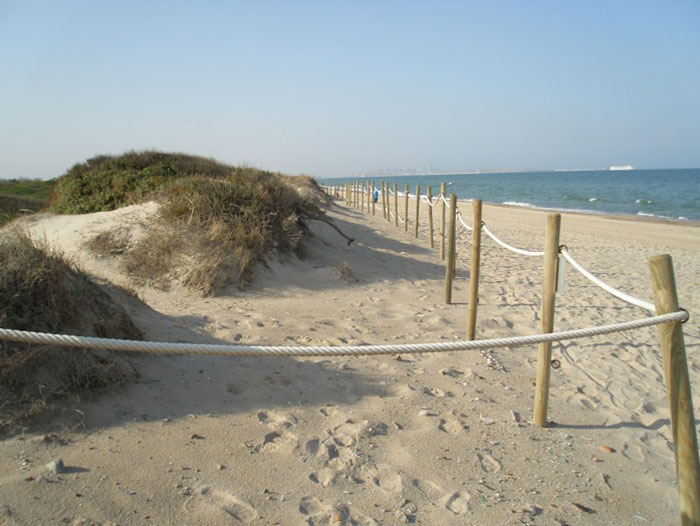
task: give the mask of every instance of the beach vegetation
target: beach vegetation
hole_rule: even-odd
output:
[[[131,152],[118,156],[99,155],[74,166],[58,180],[51,202],[51,211],[58,213],[85,213],[109,210],[150,200],[161,202],[157,219],[147,226],[145,237],[133,243],[107,232],[90,241],[92,251],[104,254],[123,254],[119,265],[137,281],[164,288],[177,283],[209,295],[215,294],[230,284],[245,285],[251,281],[256,264],[273,254],[300,253],[302,240],[309,232],[307,221],[313,219],[328,220],[318,206],[326,198],[314,180],[307,176],[292,177],[246,166],[230,166],[214,160],[185,154],[152,151]]]
[[[47,207],[51,193],[55,184],[55,180],[47,181],[28,179],[11,179],[7,180],[0,180],[0,226],[10,222],[17,217],[22,215],[34,213],[43,210]]]
[[[41,332],[79,334],[99,337],[141,339],[142,335],[125,311],[112,300],[111,296],[45,243],[32,240],[27,234],[11,227],[4,230],[0,239],[0,327]],[[114,353],[1,341],[0,348],[0,432],[16,430],[27,422],[68,399],[89,395],[136,377],[135,369],[125,360]]]

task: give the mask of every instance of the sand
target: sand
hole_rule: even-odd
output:
[[[0,524],[339,525],[678,524],[679,504],[664,379],[656,327],[553,345],[553,356],[563,365],[552,372],[548,429],[531,425],[537,347],[447,353],[314,359],[133,356],[142,376],[135,384],[92,400],[70,400],[68,408],[42,427],[0,441]],[[328,213],[356,241],[350,246],[324,223],[315,223],[303,257],[273,258],[248,290],[207,298],[185,290],[162,291],[134,285],[116,269],[116,257],[93,258],[81,243],[105,229],[128,228],[137,239],[157,207],[152,203],[111,212],[77,216],[38,216],[31,221],[30,232],[66,252],[94,277],[130,287],[139,297],[120,299],[148,339],[182,342],[319,345],[452,341],[465,338],[470,249],[467,232],[459,228],[457,276],[451,305],[444,304],[444,268],[437,251],[429,249],[425,224],[416,238],[377,216],[346,208],[339,202]],[[638,221],[563,213],[561,239],[580,263],[606,281],[632,295],[652,300],[646,260],[653,254],[673,255],[681,305],[692,313],[684,327],[695,407],[700,406],[698,313],[700,309],[700,230],[697,225]],[[478,338],[532,334],[539,330],[542,260],[515,255],[483,239]],[[622,303],[580,277],[569,266],[565,291],[558,295],[555,329],[586,327],[648,316],[642,309]],[[510,244],[532,250],[543,249],[546,212],[485,205],[484,220],[490,229]],[[51,473],[44,464],[62,457],[67,471]],[[460,205],[470,218],[469,204]]]

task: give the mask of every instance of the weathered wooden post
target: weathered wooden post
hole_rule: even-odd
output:
[[[397,228],[399,224],[399,218],[398,199],[398,195],[397,184],[395,183],[393,184],[394,204],[394,209],[395,215],[394,219],[395,225]]]
[[[559,249],[559,239],[561,219],[560,214],[549,214],[547,218],[547,225],[545,245],[542,308],[541,314],[542,324],[542,333],[549,333],[553,332],[558,259]],[[540,427],[546,427],[551,361],[551,342],[544,342],[539,344],[535,396],[534,423]]]
[[[700,462],[698,456],[698,447],[684,338],[681,322],[674,321],[658,325],[665,374],[667,394],[669,403],[680,499],[681,525],[700,526]],[[676,312],[680,310],[677,294],[672,260],[669,255],[664,254],[650,257],[649,262],[656,314],[658,315]]]
[[[472,250],[469,292],[469,299],[467,319],[467,340],[475,340],[475,334],[479,296],[478,295],[479,283],[480,261],[481,235],[482,211],[482,201],[479,199],[473,199],[473,219],[472,242]]]
[[[391,198],[389,184],[388,182],[385,182],[386,205],[387,214],[386,217],[388,222],[391,222],[391,208],[390,204]]]
[[[456,232],[456,195],[452,194],[450,197],[450,217],[448,233],[448,243],[445,284],[445,303],[450,304],[451,302],[452,290],[452,283],[455,272],[455,250],[456,246],[455,242]]]
[[[381,185],[381,190],[382,206],[382,210],[384,219],[387,219],[387,208],[386,203],[387,197],[385,189],[385,184],[382,180]]]
[[[408,221],[409,201],[409,185],[405,185],[404,196],[404,203],[405,201],[404,210],[405,215],[404,217],[405,221],[404,222],[404,231],[408,232],[409,219]]]
[[[446,188],[446,184],[443,182],[440,187],[440,192],[442,197],[441,206],[441,212],[440,235],[440,258],[443,262],[445,259],[445,221],[446,207],[445,202]]]
[[[385,207],[385,217],[388,222],[391,222],[390,196],[388,182],[383,182],[383,192],[384,190],[386,196]]]
[[[418,236],[419,223],[420,195],[420,185],[416,185],[416,201],[415,214],[414,237],[417,238]]]
[[[434,243],[433,220],[433,213],[432,198],[431,187],[432,186],[428,185],[426,191],[428,202],[428,211],[427,209],[428,214],[429,232],[429,238],[430,248],[434,248]]]

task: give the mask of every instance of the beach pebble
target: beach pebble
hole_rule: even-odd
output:
[[[608,453],[612,453],[616,451],[615,450],[613,447],[605,445],[601,446],[601,448],[602,450]]]
[[[60,474],[65,472],[64,464],[62,458],[58,458],[45,465],[46,469],[55,474]]]

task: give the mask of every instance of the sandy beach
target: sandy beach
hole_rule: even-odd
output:
[[[64,412],[37,428],[0,441],[0,524],[309,525],[480,525],[679,524],[679,502],[669,416],[657,328],[649,328],[554,344],[553,355],[562,366],[552,371],[548,429],[532,425],[537,346],[482,351],[323,358],[241,358],[135,355],[130,358],[141,373],[137,382],[93,400],[70,400]],[[176,342],[323,345],[456,341],[465,337],[470,254],[469,233],[458,227],[458,262],[452,305],[444,302],[444,268],[437,249],[429,249],[425,220],[417,238],[383,219],[380,206],[375,216],[335,203],[327,211],[341,229],[356,240],[350,246],[326,224],[316,221],[302,257],[271,258],[246,291],[230,288],[225,295],[207,298],[184,289],[160,290],[136,285],[117,270],[117,257],[93,257],[83,247],[84,242],[103,231],[122,227],[137,241],[158,207],[152,203],[81,216],[39,215],[26,221],[30,232],[71,256],[81,268],[99,280],[122,285],[135,293],[116,296],[149,340]],[[651,255],[667,253],[673,257],[681,306],[692,314],[684,328],[695,408],[700,407],[700,327],[700,228],[696,225],[563,213],[561,238],[577,261],[605,281],[631,295],[652,301],[647,261]],[[538,333],[543,259],[510,253],[483,237],[477,339]],[[646,311],[613,298],[568,267],[565,290],[557,296],[556,331],[648,317]],[[527,250],[543,250],[547,212],[485,204],[483,220],[503,241]],[[60,457],[67,468],[54,474],[44,466]],[[470,205],[461,203],[465,218],[471,217]]]

